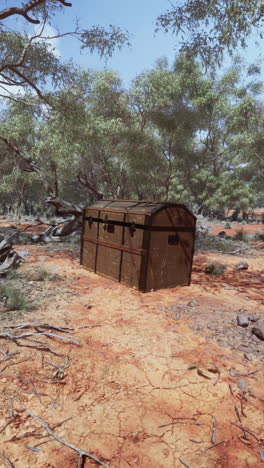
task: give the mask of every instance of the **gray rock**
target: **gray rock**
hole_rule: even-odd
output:
[[[232,368],[230,368],[229,372],[230,376],[234,377],[238,374],[237,373],[236,369]]]
[[[258,314],[251,314],[250,313],[249,318],[251,322],[256,322],[260,320],[261,318],[262,317]]]
[[[253,359],[253,358],[252,354],[246,353],[245,352],[244,356],[248,361],[252,361]]]
[[[230,343],[226,341],[220,341],[218,342],[219,346],[223,347],[227,347],[230,346]]]
[[[252,333],[258,338],[263,341],[264,341],[264,324],[261,325],[257,327],[253,327],[252,329]]]
[[[239,262],[239,263],[235,265],[234,271],[245,270],[247,270],[249,266],[247,262],[243,261]]]
[[[247,327],[249,324],[249,316],[247,315],[238,315],[237,318],[237,324],[242,327]]]
[[[241,345],[238,347],[238,351],[239,350],[243,352],[248,352],[249,350],[249,346],[245,345]]]
[[[241,392],[246,392],[247,390],[247,385],[245,380],[241,377],[239,377],[236,382],[237,386],[243,391]]]
[[[199,304],[197,300],[193,299],[187,303],[187,306],[192,307],[198,306]]]

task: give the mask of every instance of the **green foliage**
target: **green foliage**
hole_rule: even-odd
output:
[[[181,35],[181,51],[190,56],[195,56],[199,55],[205,64],[221,63],[225,49],[232,55],[233,51],[239,46],[246,47],[246,42],[248,38],[253,32],[257,31],[261,39],[262,33],[261,26],[263,21],[264,11],[264,6],[262,1],[256,0],[244,1],[246,0],[212,0],[208,1],[200,0],[183,0],[180,5],[174,4],[171,9],[157,19],[157,29],[162,29],[166,32],[172,32],[177,35]]]
[[[226,266],[221,264],[217,262],[213,263],[210,263],[205,269],[205,273],[216,276],[224,273],[226,269]]]
[[[233,236],[233,240],[241,241],[246,242],[248,241],[248,237],[246,233],[245,233],[242,228],[241,230],[237,231]]]
[[[0,284],[0,298],[6,298],[6,306],[8,310],[13,311],[29,311],[33,309],[34,305],[29,301],[27,297],[23,292],[21,288],[16,281],[7,281],[6,283]]]

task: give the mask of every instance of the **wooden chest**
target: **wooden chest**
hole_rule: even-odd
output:
[[[190,285],[195,235],[196,217],[183,205],[172,203],[137,201],[107,200],[100,200],[84,209],[81,257],[81,263],[86,269],[144,292],[164,288],[170,288],[180,285]]]

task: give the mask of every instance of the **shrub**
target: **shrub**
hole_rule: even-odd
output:
[[[56,278],[58,276],[54,273],[53,273],[47,269],[42,265],[37,268],[36,275],[34,275],[35,282],[36,281],[49,281]]]
[[[247,240],[248,242],[248,237],[243,230],[242,228],[241,230],[237,231],[233,236],[233,240],[242,241],[246,242]]]
[[[216,262],[208,265],[205,269],[205,273],[213,275],[220,275],[224,273],[226,269],[226,266],[222,264]]]
[[[226,222],[225,227],[225,229],[231,229],[232,228],[230,223],[228,222]]]
[[[17,310],[24,311],[28,311],[33,310],[34,306],[28,299],[21,289],[13,282],[7,282],[0,285],[0,299],[6,298],[6,302],[5,306],[6,306],[8,310],[12,311]]]

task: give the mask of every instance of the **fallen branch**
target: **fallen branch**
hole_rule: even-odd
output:
[[[199,455],[200,456],[202,455],[209,450],[212,449],[217,446],[222,444],[226,442],[224,439],[223,441],[221,441],[217,443],[210,446],[201,452]]]
[[[199,425],[205,425],[205,423],[194,422],[184,421],[176,421],[169,423],[158,426],[158,428],[160,428],[176,424],[184,424],[197,425],[201,426]]]
[[[0,458],[1,456],[6,463],[7,463],[10,468],[15,468],[12,462],[2,453],[0,453]]]
[[[177,459],[181,462],[179,463],[181,463],[187,468],[191,468],[190,465],[188,465],[185,461],[180,458]]]
[[[63,445],[68,446],[66,447],[70,448],[79,454],[79,459],[85,457],[89,458],[93,460],[97,463],[106,468],[110,468],[110,467],[96,457],[89,453],[77,447],[72,444],[65,441],[58,436],[52,431],[47,422],[43,420],[43,419],[36,415],[31,411],[27,409],[26,410],[26,411],[31,417],[39,422],[49,435],[50,435],[56,440]]]
[[[214,444],[216,440],[216,419],[213,415],[212,417],[213,427],[212,433],[211,442]]]
[[[252,436],[259,442],[259,439],[253,432],[241,425],[239,425],[233,422],[231,422],[231,424],[237,427],[246,432]]]

